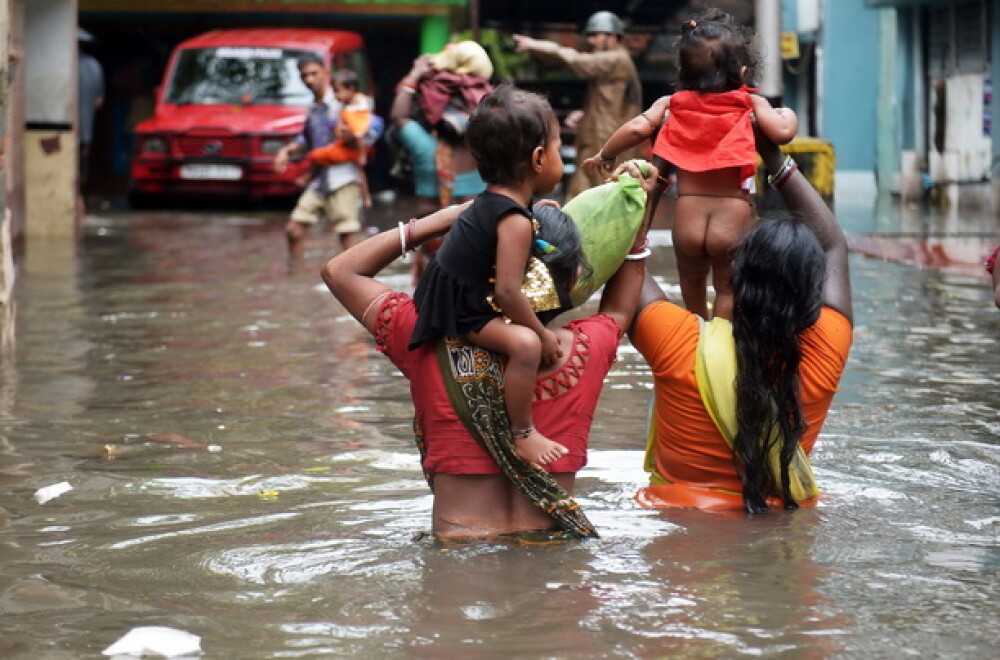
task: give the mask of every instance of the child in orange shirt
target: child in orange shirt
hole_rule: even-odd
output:
[[[353,70],[343,69],[335,72],[331,78],[335,97],[342,105],[338,121],[334,129],[336,139],[329,145],[312,150],[308,155],[309,160],[313,165],[326,166],[346,162],[356,163],[359,169],[361,193],[364,205],[368,209],[372,205],[364,169],[368,147],[363,140],[371,127],[374,117],[373,106],[370,97],[359,91],[357,75]]]
[[[658,133],[653,150],[653,164],[665,173],[667,161],[677,167],[677,201],[673,237],[683,301],[688,310],[709,319],[706,290],[708,274],[711,269],[715,292],[714,315],[731,319],[733,301],[729,282],[731,253],[754,222],[752,198],[757,159],[752,119],[766,136],[779,145],[790,142],[797,130],[797,119],[793,110],[774,107],[745,84],[756,63],[749,32],[735,23],[728,14],[712,8],[683,26],[678,44],[679,92],[659,98],[650,108],[618,129],[597,154],[585,160],[582,166],[609,173],[614,169],[615,156]],[[652,215],[663,189],[658,186],[647,202],[647,214]],[[780,172],[771,179],[772,185],[779,186],[788,173]]]

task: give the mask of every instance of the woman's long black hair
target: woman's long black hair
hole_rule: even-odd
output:
[[[592,276],[593,270],[586,257],[581,234],[574,220],[562,210],[549,205],[536,203],[532,208],[533,217],[538,221],[538,229],[536,237],[554,248],[547,252],[533,244],[532,253],[546,265],[556,285],[560,290],[560,299],[563,304],[557,309],[536,313],[544,326],[572,307],[570,291],[577,281],[586,281]]]
[[[537,237],[557,248],[549,253],[533,253],[545,263],[557,284],[564,287],[573,285],[577,279],[586,279],[592,274],[592,268],[585,256],[582,237],[574,220],[561,209],[545,204],[535,204],[532,208],[532,213],[539,223]]]
[[[766,498],[770,495],[781,496],[787,509],[798,507],[790,493],[788,467],[806,427],[800,404],[798,369],[801,361],[800,334],[818,320],[823,298],[822,292],[825,273],[825,257],[817,238],[803,223],[788,219],[764,220],[750,231],[738,249],[734,260],[731,279],[734,296],[733,328],[737,358],[737,434],[734,440],[734,461],[741,480],[745,507],[748,512],[758,513],[767,509]],[[768,462],[769,445],[773,442],[780,442],[780,475],[773,474]],[[779,430],[772,441],[771,428]]]

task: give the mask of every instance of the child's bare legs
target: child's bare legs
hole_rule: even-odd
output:
[[[679,195],[677,203],[677,215],[673,235],[683,301],[688,310],[709,319],[706,290],[708,273],[711,268],[716,297],[713,309],[714,315],[731,319],[733,303],[729,280],[732,252],[752,223],[753,219],[750,205],[741,198],[688,195]]]
[[[713,284],[715,291],[715,299],[713,307],[713,316],[732,320],[733,304],[733,295],[730,282],[733,252],[753,223],[752,207],[742,200],[731,198],[722,200],[715,212],[711,214],[706,234],[705,245],[707,256],[711,264]]]
[[[715,295],[713,306],[713,317],[721,317],[732,321],[733,301],[733,294],[730,285],[731,259],[723,256],[717,263],[713,259],[712,266],[712,276]]]
[[[675,221],[672,235],[683,301],[687,310],[707,319],[708,315],[706,287],[710,264],[706,250],[705,239],[710,215],[705,207],[705,198],[680,195],[677,200]]]
[[[504,397],[515,438],[515,452],[524,460],[530,463],[545,464],[558,459],[569,452],[564,446],[547,438],[533,429],[532,408],[535,380],[541,358],[541,341],[532,329],[520,325],[506,323],[500,318],[492,320],[478,332],[470,333],[467,339],[482,347],[506,355],[508,360],[504,376]],[[518,431],[529,428],[533,430],[525,437],[518,435]]]

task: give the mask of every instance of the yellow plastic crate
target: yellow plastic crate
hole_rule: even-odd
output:
[[[828,202],[832,202],[834,194],[835,164],[835,152],[833,146],[830,142],[814,137],[796,137],[788,144],[781,147],[782,152],[791,155],[795,160],[803,174],[817,190]],[[762,163],[758,162],[757,188],[760,193],[766,192],[766,175]]]

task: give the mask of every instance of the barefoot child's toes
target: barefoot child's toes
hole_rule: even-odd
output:
[[[526,437],[515,433],[515,453],[521,458],[529,463],[546,464],[556,460],[568,453],[567,448],[545,437],[532,428]]]
[[[545,462],[553,462],[559,459],[568,453],[567,449],[561,445],[557,445],[557,446],[549,451],[545,455]]]

